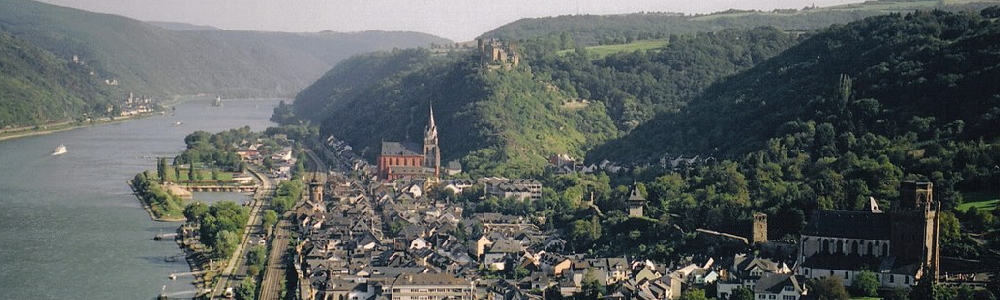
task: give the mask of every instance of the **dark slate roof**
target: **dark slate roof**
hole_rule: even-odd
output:
[[[736,271],[745,276],[749,274],[749,271],[756,267],[757,267],[764,271],[772,272],[777,271],[779,267],[777,262],[765,258],[751,257],[744,256],[742,257],[736,257],[734,266],[735,266]]]
[[[394,155],[417,156],[422,156],[422,146],[415,143],[407,142],[383,142],[382,145],[381,155]]]
[[[835,270],[871,270],[877,273],[882,272],[889,272],[895,274],[900,274],[915,275],[920,263],[916,261],[899,259],[893,256],[883,257],[878,257],[870,255],[850,255],[836,254],[818,253],[806,259],[802,264],[802,267],[818,269]]]
[[[818,210],[813,215],[812,219],[802,231],[802,235],[855,239],[874,240],[889,240],[891,232],[891,222],[890,215],[885,213],[875,213],[868,211],[850,211],[828,210]]]
[[[641,194],[635,186],[632,190],[628,199],[628,201],[644,201],[646,200]]]
[[[767,273],[755,284],[754,289],[755,293],[770,293],[775,294],[780,293],[785,286],[792,286],[797,292],[801,293],[803,289],[797,278],[791,274]]]
[[[488,252],[493,253],[515,253],[522,252],[524,248],[518,241],[512,240],[496,240],[491,246]]]

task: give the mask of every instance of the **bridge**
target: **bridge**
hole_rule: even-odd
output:
[[[191,192],[232,192],[247,193],[256,191],[257,186],[238,186],[216,185],[178,185],[183,189],[187,190]]]

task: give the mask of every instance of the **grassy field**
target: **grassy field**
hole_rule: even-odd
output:
[[[927,0],[925,1],[868,1],[861,3],[853,3],[827,7],[823,7],[807,10],[799,10],[794,13],[753,12],[716,13],[692,18],[692,20],[701,21],[706,21],[721,18],[739,17],[757,14],[766,15],[788,16],[807,13],[830,11],[841,11],[858,10],[888,12],[900,12],[911,11],[919,9],[923,10],[930,9],[943,5],[952,5],[974,3],[980,0]]]
[[[591,54],[595,54],[599,57],[603,57],[613,53],[626,52],[632,52],[638,50],[651,50],[660,49],[666,47],[668,43],[668,41],[664,39],[658,39],[656,40],[642,40],[627,44],[607,45],[602,45],[586,47],[586,50]],[[556,53],[559,55],[563,55],[575,50],[563,50]]]
[[[960,211],[964,212],[972,207],[976,207],[979,210],[992,210],[997,208],[998,204],[1000,204],[1000,196],[996,193],[987,193],[978,192],[974,193],[969,193],[963,194],[964,203],[955,208]]]

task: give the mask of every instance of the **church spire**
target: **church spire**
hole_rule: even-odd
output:
[[[434,139],[434,144],[436,144],[437,134],[437,130],[434,118],[433,107],[430,103],[429,114],[429,120],[425,132],[425,142],[429,142]]]
[[[433,105],[431,102],[429,105],[429,120],[428,127],[436,131],[436,127],[434,119],[433,106]]]
[[[438,134],[434,118],[433,107],[431,103],[429,106],[429,118],[426,130],[424,136],[424,166],[427,167],[433,168],[433,178],[437,179],[440,175],[440,150],[438,144]]]

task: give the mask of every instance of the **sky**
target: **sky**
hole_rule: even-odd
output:
[[[863,1],[859,0],[607,0],[507,0],[503,1],[477,0],[40,0],[48,3],[96,12],[120,15],[143,21],[167,21],[212,26],[220,29],[301,32],[316,32],[326,30],[345,32],[369,30],[403,30],[429,33],[457,41],[468,41],[485,32],[519,19],[578,14],[615,14],[645,12],[679,12],[690,14],[715,12],[730,9],[756,9],[768,11],[778,8],[802,8],[808,6],[828,6]]]

